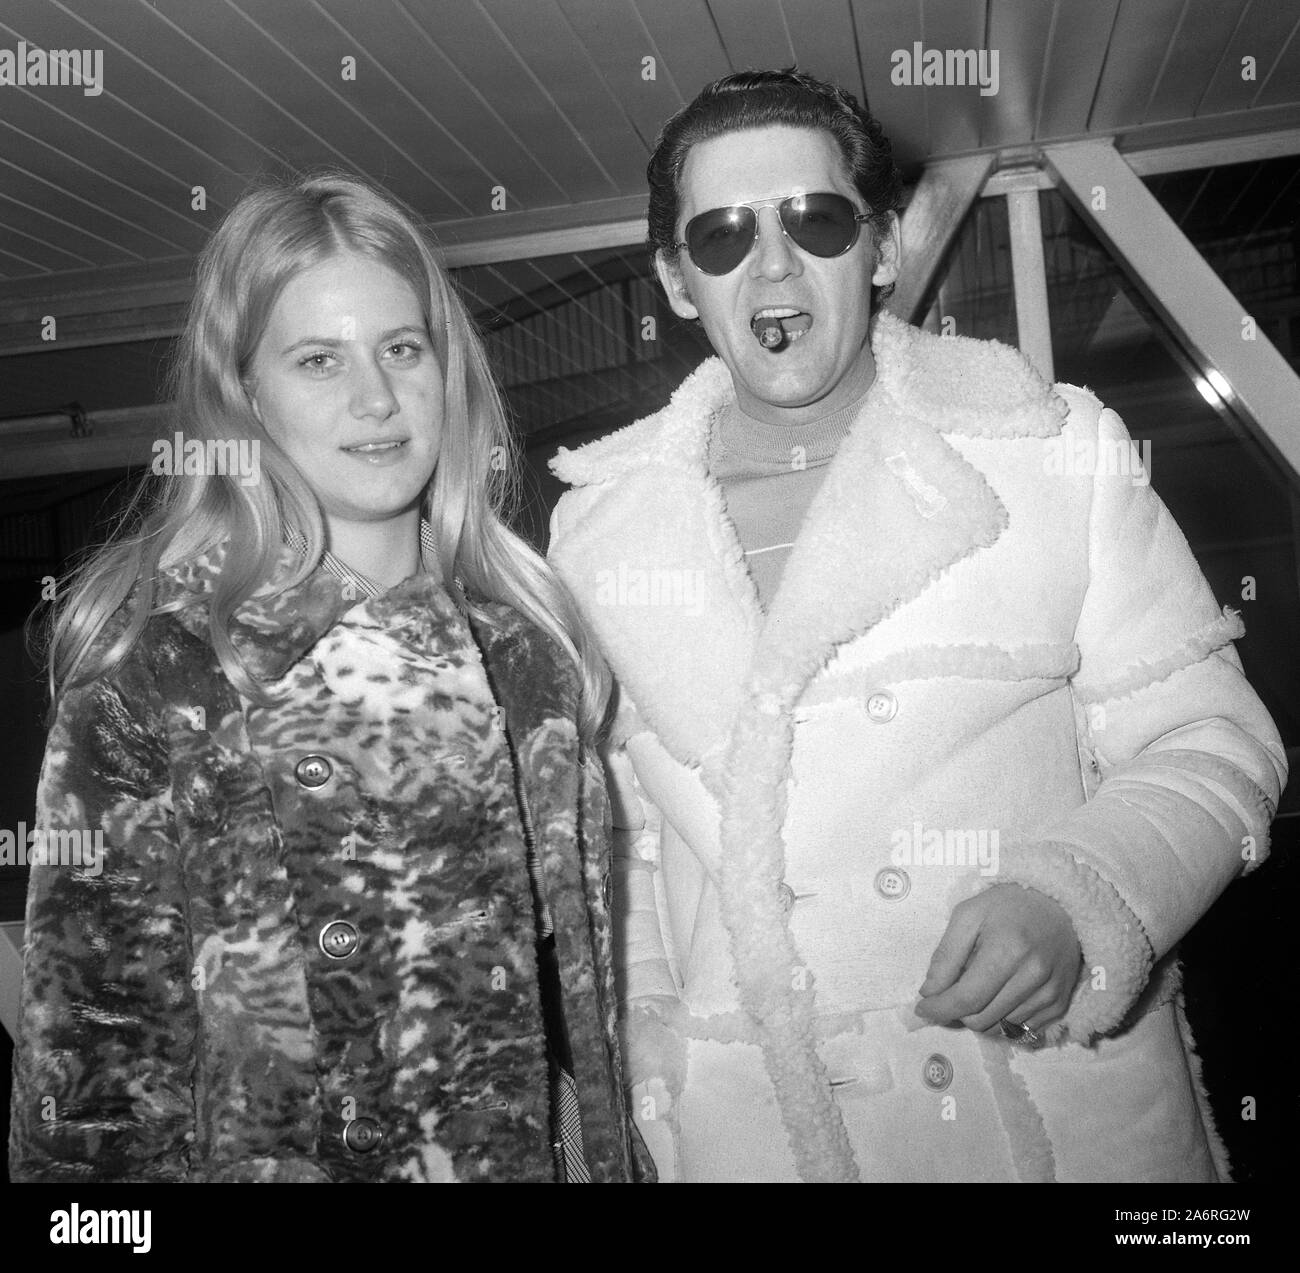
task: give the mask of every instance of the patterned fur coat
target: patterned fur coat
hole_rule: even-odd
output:
[[[64,696],[49,742],[38,798],[38,826],[104,832],[103,870],[35,865],[30,884],[20,1038],[15,1057],[10,1163],[15,1180],[138,1181],[553,1181],[547,1049],[559,1008],[575,1073],[592,1180],[627,1181],[640,1172],[621,1089],[610,980],[606,796],[599,766],[585,757],[575,729],[576,676],[551,642],[504,605],[488,607],[494,622],[469,625],[433,577],[419,574],[374,600],[360,602],[323,569],[278,598],[260,592],[236,616],[231,637],[247,668],[282,698],[270,707],[243,700],[222,672],[206,633],[206,602],[158,616],[115,674]],[[201,559],[166,579],[162,602],[209,591],[220,559]],[[539,971],[538,934],[547,911],[554,926],[558,983]],[[529,873],[529,840],[537,845],[540,870]]]

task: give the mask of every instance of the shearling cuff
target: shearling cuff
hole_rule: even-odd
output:
[[[1001,870],[993,883],[1015,883],[1045,894],[1063,907],[1071,919],[1082,950],[1082,968],[1066,1017],[1046,1030],[1049,1042],[1060,1042],[1064,1036],[1085,1045],[1094,1037],[1117,1029],[1147,982],[1153,963],[1153,951],[1139,920],[1114,887],[1092,868],[1079,860],[1064,844],[1039,842],[1003,850]]]

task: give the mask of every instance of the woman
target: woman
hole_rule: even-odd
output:
[[[609,974],[604,785],[589,746],[605,705],[607,682],[549,568],[502,524],[508,440],[501,404],[470,322],[410,214],[361,180],[331,175],[249,192],[205,249],[176,365],[175,391],[178,455],[146,524],[91,559],[72,581],[53,628],[51,675],[57,708],[37,799],[40,828],[103,835],[102,869],[50,864],[32,868],[20,1040],[16,1053],[10,1162],[14,1179],[249,1181],[626,1181],[638,1170],[621,1091]]]

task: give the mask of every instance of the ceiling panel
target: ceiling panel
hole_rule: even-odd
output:
[[[1034,140],[1078,136],[1088,132],[1099,77],[1107,60],[1107,54],[1121,0],[1087,0],[1083,3],[1053,0],[1054,21],[1047,62],[1043,69]]]
[[[1300,89],[1300,16],[1296,17],[1286,38],[1279,47],[1281,51],[1273,62],[1256,98],[1252,100],[1251,106],[1266,107],[1294,102]],[[1294,13],[1294,5],[1286,5],[1291,9]]]
[[[189,204],[191,177],[197,172],[210,179],[215,173],[213,162],[148,120],[137,116],[107,94],[87,100],[74,90],[59,97],[39,96],[34,92],[13,93],[4,99],[3,123],[6,128],[37,140],[56,155],[50,157],[64,169],[64,180],[72,181],[69,169],[82,160],[98,171],[112,176],[128,195],[135,194],[141,201],[178,209]],[[6,142],[5,155],[13,153]],[[5,34],[0,23],[0,39]]]
[[[1300,16],[1296,5],[1268,0],[1250,0],[1238,25],[1226,42],[1216,69],[1209,78],[1195,113],[1199,115],[1219,114],[1248,109],[1254,104],[1271,68],[1277,62],[1277,55],[1293,37]],[[1244,79],[1242,60],[1247,57],[1255,58],[1255,79]]]
[[[783,0],[785,23],[797,61],[802,69],[842,85],[860,99],[864,91],[859,63],[858,37],[849,0]]]
[[[263,125],[276,151],[301,167],[329,161],[354,166],[382,179],[393,192],[407,201],[427,203],[432,194],[440,205],[436,215],[463,215],[476,210],[445,183],[428,161],[429,137],[422,150],[412,153],[402,146],[406,131],[398,121],[400,110],[394,95],[387,95],[384,111],[378,114],[360,108],[356,84],[343,82],[341,59],[360,52],[329,23],[311,0],[264,0],[238,5],[231,0],[214,0],[206,4],[183,6],[186,31],[263,100],[268,108]],[[292,43],[280,44],[275,32],[285,33],[287,23]]]
[[[671,76],[662,75],[662,67],[673,67],[674,47],[663,47],[650,32],[633,0],[557,0],[567,25],[556,32],[572,41],[574,57],[586,56],[620,106],[632,129],[628,144],[638,144],[647,156],[662,123],[680,106],[680,98]],[[674,27],[667,33],[679,41],[698,32],[698,26]],[[654,58],[655,79],[646,79],[642,74],[643,58]],[[693,94],[695,87],[687,84],[686,91]]]
[[[14,0],[4,6],[8,22],[34,29],[45,46],[57,48],[103,48],[108,89],[103,95],[83,101],[85,124],[111,133],[112,137],[164,165],[169,152],[165,146],[154,152],[153,143],[159,133],[168,133],[179,148],[181,168],[201,159],[207,168],[223,170],[230,187],[213,195],[216,202],[235,197],[244,177],[276,157],[255,130],[242,131],[237,124],[247,93],[240,93],[238,82],[223,74],[202,47],[183,37],[153,8],[133,2],[83,7],[75,16],[47,0]],[[100,122],[108,105],[118,105],[129,114],[110,129]],[[130,92],[121,92],[122,82],[129,82]]]
[[[619,194],[639,189],[644,173],[644,160],[637,147],[628,147],[626,123],[619,104],[587,57],[575,55],[575,42],[555,39],[556,30],[564,31],[567,22],[554,0],[540,0],[522,5],[515,0],[486,0],[482,7],[520,61],[520,73],[532,76],[571,136],[561,147],[588,155],[590,174],[582,179],[589,184],[598,179],[608,187],[605,194]],[[550,150],[532,144],[534,153],[549,160]],[[449,115],[453,121],[457,114],[454,105]]]
[[[144,6],[135,0],[91,7],[82,3],[84,24],[109,46],[106,56],[115,72],[108,91],[121,93],[124,80],[131,102],[147,117],[164,122],[191,140],[222,172],[243,176],[266,168],[277,169],[291,163],[293,154],[313,155],[318,163],[330,154],[328,143],[314,141],[312,131],[294,121],[292,100],[282,84],[258,81],[244,74],[241,58],[227,66],[188,31],[184,13],[175,3]],[[283,144],[288,129],[295,133],[289,146]]]
[[[644,205],[644,166],[661,125],[707,81],[734,68],[795,62],[865,95],[912,175],[929,158],[997,147],[1017,153],[1060,138],[1115,134],[1124,146],[1144,130],[1179,140],[1300,125],[1300,0],[2,0],[0,45],[102,49],[106,90],[92,97],[73,87],[0,86],[0,271],[15,299],[0,315],[2,329],[34,286],[45,296],[75,286],[84,295],[88,272],[134,270],[132,304],[148,308],[147,273],[156,269],[169,288],[253,174],[332,165],[357,170],[385,184],[458,243],[633,220]],[[923,49],[998,49],[999,90],[989,97],[971,85],[919,87],[891,83],[894,53]],[[1258,80],[1242,81],[1240,60],[1257,57]],[[208,192],[205,211],[189,207],[195,184]],[[505,213],[491,208],[493,186],[506,187]],[[344,57],[357,59],[357,79],[343,79]]]
[[[929,153],[955,153],[983,146],[981,121],[988,98],[981,95],[977,86],[948,84],[943,86],[899,88],[891,85],[894,94],[905,96],[910,104],[919,94],[926,97],[929,134]],[[919,0],[921,19],[918,35],[925,50],[978,50],[986,47],[986,0]],[[899,39],[898,47],[911,49],[915,40]]]
[[[85,264],[85,259],[52,247],[41,238],[37,238],[15,227],[12,223],[7,224],[4,240],[6,253],[12,266],[21,272],[25,268],[29,270],[52,271],[74,269]]]
[[[708,6],[732,67],[737,70],[790,65],[795,59],[789,28],[780,0],[709,0]],[[821,5],[823,10],[834,11],[836,5]]]
[[[5,157],[0,157],[0,185],[11,199],[42,210],[45,215],[64,222],[104,241],[106,254],[119,250],[131,258],[143,260],[185,252],[185,247],[174,239],[165,238],[161,227],[144,228],[109,211],[103,202],[92,199],[94,178],[87,170],[85,180],[77,180],[75,189],[53,179],[54,173],[40,177],[13,162],[20,138],[0,132],[0,151]],[[42,158],[34,144],[28,163],[39,166]],[[0,228],[7,224],[7,219],[0,213]]]
[[[1184,0],[1184,8],[1174,32],[1168,41],[1159,74],[1152,79],[1151,94],[1145,109],[1143,123],[1194,117],[1210,81],[1219,67],[1225,47],[1239,25],[1250,0]]]
[[[539,207],[608,196],[614,191],[583,152],[551,101],[497,27],[475,3],[463,4],[456,23],[421,21],[414,6],[373,6],[360,13],[354,3],[324,3],[339,24],[336,60],[354,49],[365,49],[365,68],[355,84],[343,85],[365,118],[380,120],[393,142],[440,183],[461,194],[471,216],[491,213],[494,186],[506,189],[506,208]]]
[[[1164,66],[1169,44],[1180,23],[1186,0],[1123,0],[1118,9],[1108,45],[1106,58],[1097,83],[1093,107],[1088,123],[1090,130],[1106,130],[1144,121],[1152,86],[1158,79]]]
[[[982,136],[984,145],[1015,145],[1035,136],[1039,104],[1046,80],[1047,59],[1058,17],[1058,6],[1035,0],[1004,0],[990,9],[987,47],[999,50],[999,90],[982,103]]]
[[[928,95],[923,89],[897,86],[891,83],[892,52],[897,49],[911,50],[913,41],[921,37],[921,0],[852,0],[852,18],[858,39],[861,83],[871,110],[881,121],[891,141],[895,157],[904,163],[914,163],[928,153],[930,136]]]
[[[655,84],[659,90],[654,100],[664,110],[662,115],[645,119],[647,145],[644,154],[648,158],[653,140],[663,123],[690,100],[706,84],[734,70],[705,0],[637,0],[637,11],[644,34],[629,51],[640,77],[642,56],[657,57]],[[559,0],[577,25],[573,28],[577,45],[582,47],[583,13],[592,6],[589,0],[585,6]],[[626,81],[621,74],[614,83],[625,85]],[[611,84],[611,92],[618,96],[617,88]]]
[[[48,207],[43,208],[17,198],[9,181],[5,181],[0,188],[0,216],[6,228],[6,235],[20,235],[31,241],[39,243],[70,258],[72,262],[56,268],[71,269],[94,266],[97,262],[122,263],[139,258],[103,237],[81,229]]]
[[[115,218],[141,229],[157,239],[165,252],[197,252],[212,228],[199,223],[189,212],[189,189],[171,188],[157,199],[132,183],[92,134],[69,126],[60,116],[26,121],[40,131],[39,137],[14,122],[26,109],[14,102],[0,119],[0,161],[6,168],[16,168],[49,187],[49,206],[55,207],[81,199],[106,214],[99,218],[102,233],[110,233]],[[5,224],[0,220],[0,244],[4,240]]]

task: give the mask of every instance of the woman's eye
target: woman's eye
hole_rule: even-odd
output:
[[[322,351],[307,355],[299,360],[299,365],[314,371],[325,370],[330,362],[334,358],[333,354]]]
[[[413,360],[422,351],[422,344],[412,340],[402,340],[394,343],[388,347],[388,351],[399,359],[405,361]]]

